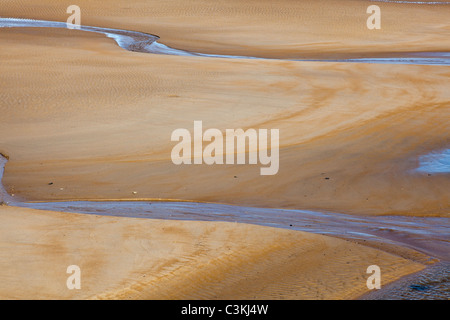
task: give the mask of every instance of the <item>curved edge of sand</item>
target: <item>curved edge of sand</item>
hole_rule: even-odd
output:
[[[4,299],[350,299],[357,298],[367,292],[366,281],[369,276],[366,272],[368,265],[379,265],[382,272],[382,286],[403,276],[423,269],[424,265],[385,252],[340,239],[302,232],[243,224],[220,222],[175,221],[123,218],[44,211],[7,206],[0,206],[0,284],[0,297]],[[65,272],[69,265],[78,265],[81,270],[81,290],[69,290],[65,284],[69,275]]]

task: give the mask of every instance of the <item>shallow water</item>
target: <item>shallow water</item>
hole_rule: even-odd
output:
[[[4,169],[7,162],[7,159],[0,155],[0,202],[10,203],[14,202],[14,200],[12,196],[8,194],[4,188],[2,183],[1,183],[4,172]]]
[[[157,42],[160,37],[153,35],[134,31],[114,29],[98,27],[84,26],[80,25],[78,30],[100,33],[114,39],[121,48],[131,51],[159,54],[186,56],[197,56],[213,58],[253,59],[266,59],[261,57],[208,54],[193,52],[172,48]],[[337,59],[284,59],[282,60],[295,61],[335,62],[369,63],[392,64],[440,65],[450,65],[450,56],[448,52],[415,52],[413,53],[394,53],[390,56],[378,57],[377,56],[361,58],[356,58],[352,57]],[[63,22],[12,18],[0,18],[0,27],[34,27],[57,28],[67,28],[67,23]],[[273,61],[278,59],[269,59]]]
[[[114,216],[157,219],[209,221],[221,221],[246,223],[304,231],[350,239],[358,240],[375,241],[408,247],[436,257],[450,259],[448,244],[450,240],[450,218],[434,217],[381,216],[374,217],[368,216],[356,216],[337,213],[329,213],[301,210],[274,209],[249,207],[209,203],[180,202],[142,201],[65,201],[61,202],[12,203],[16,206],[46,210]]]
[[[450,149],[448,149],[438,152],[433,152],[429,154],[419,157],[420,166],[415,170],[419,172],[432,173],[450,173]]]
[[[86,26],[80,25],[78,29],[82,31],[100,33],[105,35],[110,38],[114,39],[121,48],[131,51],[140,51],[145,47],[157,40],[160,37],[140,32],[107,28]],[[0,27],[8,28],[27,27],[59,28],[68,28],[68,24],[64,22],[27,19],[5,18],[0,18]]]
[[[375,290],[361,297],[362,300],[450,300],[450,262],[442,262],[429,267],[415,274],[407,276],[384,287],[383,290]]]

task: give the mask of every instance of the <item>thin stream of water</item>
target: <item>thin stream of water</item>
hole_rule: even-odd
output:
[[[240,56],[213,54],[208,54],[193,52],[172,48],[158,42],[159,37],[151,34],[133,31],[80,25],[78,30],[100,33],[114,39],[121,48],[131,51],[158,54],[186,56],[196,56],[214,58],[247,59],[266,59],[266,58],[247,56]],[[366,63],[395,64],[441,65],[450,65],[450,52],[418,52],[406,53],[394,53],[386,56],[380,57],[375,56],[371,57],[358,58],[352,57],[336,59],[282,59],[289,61],[339,62]],[[68,28],[67,23],[63,22],[39,20],[11,18],[0,18],[0,28],[15,28],[32,27],[55,28]],[[279,59],[269,59],[272,60],[281,60]]]

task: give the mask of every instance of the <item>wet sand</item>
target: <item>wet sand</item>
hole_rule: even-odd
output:
[[[123,0],[110,0],[107,5],[86,0],[80,0],[77,4],[82,10],[82,19],[81,24],[86,25],[140,31],[161,36],[162,43],[171,47],[195,52],[272,57],[296,57],[300,54],[304,57],[337,57],[341,54],[353,53],[435,51],[449,51],[448,5],[429,5],[373,2],[365,0],[304,0],[300,1],[280,0],[275,3],[271,0],[249,1],[230,0],[225,3],[212,3],[208,0],[186,1],[168,1],[156,0],[149,4],[144,0],[135,0],[131,3]],[[67,4],[52,0],[29,0],[26,6],[21,6],[14,2],[5,2],[2,7],[2,17],[13,17],[60,21],[65,22],[69,16],[66,12]],[[366,28],[367,7],[374,4],[382,9],[382,28],[374,32]]]
[[[450,269],[449,262],[443,262],[429,267],[424,270],[418,272],[404,277],[398,281],[389,284],[383,288],[383,290],[372,291],[359,298],[363,300],[449,300],[450,294],[450,289],[449,285],[450,279]]]
[[[119,46],[124,49],[135,52],[172,55],[185,56],[217,58],[242,59],[270,59],[292,61],[311,61],[334,62],[376,63],[391,64],[435,65],[450,65],[450,53],[446,52],[409,52],[387,53],[382,54],[376,53],[362,55],[349,53],[341,55],[340,59],[311,57],[310,59],[300,58],[293,58],[289,59],[277,57],[268,58],[249,56],[245,56],[214,54],[187,51],[173,48],[157,42],[158,36],[127,30],[105,28],[80,25],[77,30],[103,34],[110,38],[114,39]],[[29,19],[4,18],[0,18],[0,28],[55,28],[64,29],[69,28],[67,23],[63,22]]]
[[[362,214],[448,215],[447,175],[431,175],[410,172],[419,166],[419,156],[448,146],[447,70],[443,66],[377,65],[372,64],[237,60],[153,55],[126,52],[111,39],[82,31],[29,29],[1,30],[3,58],[11,62],[1,67],[4,76],[1,132],[2,140],[1,151],[11,157],[3,182],[7,191],[28,200],[99,199],[173,199],[220,202],[252,206],[277,207]],[[259,176],[259,167],[245,165],[203,166],[174,166],[170,158],[172,131],[178,128],[192,128],[194,120],[203,119],[205,126],[215,128],[280,128],[280,170],[276,176],[265,177]],[[30,58],[30,40],[38,43]],[[66,73],[67,65],[76,65],[71,73]],[[214,185],[209,181],[222,181]]]
[[[20,201],[87,200],[190,200],[269,208],[282,208],[362,215],[449,218],[449,173],[417,171],[423,156],[450,145],[448,67],[438,66],[238,59],[153,55],[123,50],[114,40],[98,34],[63,29],[15,28],[0,30],[0,59],[9,63],[0,65],[0,152],[10,157],[3,181],[6,191]],[[320,266],[335,261],[320,253],[327,248],[312,244],[311,255],[305,255],[303,243],[312,236],[315,242],[335,243],[335,239],[296,231],[218,222],[184,222],[88,216],[2,206],[2,271],[2,295],[11,298],[29,297],[42,289],[45,279],[52,283],[43,297],[165,298],[184,297],[207,298],[245,296],[232,284],[244,271],[255,280],[247,285],[254,292],[267,285],[262,297],[295,298],[355,298],[367,291],[362,274],[353,278],[367,262],[350,259],[350,266],[333,265],[343,273],[324,271],[326,282],[319,282]],[[367,1],[284,1],[276,7],[269,1],[230,2],[214,5],[188,1],[156,2],[150,7],[140,0],[132,3],[117,0],[105,5],[81,0],[82,24],[138,31],[158,35],[161,43],[177,49],[210,54],[241,55],[272,58],[339,59],[346,55],[361,58],[374,55],[449,51],[449,6],[429,6],[383,3],[383,26],[380,32],[369,32],[365,26]],[[201,120],[210,128],[280,128],[280,171],[276,176],[260,177],[258,167],[245,165],[209,166],[174,166],[170,159],[170,133],[176,128],[192,129],[193,120]],[[140,259],[148,253],[146,228],[156,228],[161,223],[199,232],[190,237],[160,233],[154,243],[167,242],[176,246],[168,248],[182,271],[194,272],[202,262],[211,269],[207,280],[197,276],[165,278],[165,273],[152,272],[163,288],[157,293],[138,277],[165,261],[159,254]],[[381,247],[373,248],[352,243],[350,249],[381,257],[388,281],[423,268],[423,260]],[[66,7],[58,2],[32,0],[25,7],[9,2],[2,6],[2,17],[28,18],[59,21],[67,20]],[[64,287],[66,275],[55,272],[66,264],[63,255],[82,259],[99,283],[76,297]],[[260,266],[268,280],[279,271],[280,265],[260,262],[274,237],[279,235],[276,259],[298,255],[309,256],[308,261],[297,261],[275,285],[264,282],[250,267]],[[239,255],[241,238],[236,228],[248,228],[248,244],[255,243],[255,261]],[[209,250],[203,261],[194,250],[185,256],[178,252],[197,243],[202,237]],[[123,262],[100,276],[96,267],[98,256]],[[233,257],[223,265],[215,262],[215,247],[222,253],[231,244]],[[133,241],[122,245],[112,239],[130,225]],[[214,283],[222,273],[230,276],[213,291],[196,290],[197,286]],[[208,237],[208,229],[221,227],[229,233],[229,238]],[[80,229],[98,219],[91,240]],[[32,277],[35,284],[25,293],[21,285]],[[180,291],[175,283],[190,284],[192,291]],[[125,254],[117,259],[111,256],[111,247]],[[294,276],[302,275],[301,281],[284,286]],[[349,243],[339,239],[335,244],[343,250]],[[53,271],[59,280],[42,276]],[[261,233],[269,244],[259,246]],[[63,246],[56,248],[51,245],[56,238]],[[339,260],[350,256],[338,250]],[[133,263],[124,261],[133,256],[138,257]],[[288,246],[293,243],[303,244],[296,249]],[[425,252],[438,252],[432,245]],[[348,14],[361,11],[362,15]]]
[[[424,265],[385,252],[342,240],[309,233],[237,223],[154,220],[62,213],[5,206],[0,206],[2,223],[0,227],[0,270],[0,297],[4,299],[241,299],[346,299],[356,297],[366,292],[367,267],[372,264],[378,264],[383,271],[382,280],[386,284],[402,276],[422,269]],[[66,268],[74,264],[81,268],[81,290],[68,290],[66,286]]]
[[[305,231],[323,235],[322,240],[332,241],[328,236],[344,239],[353,248],[346,252],[340,252],[341,258],[349,260],[350,251],[371,249],[398,258],[401,270],[389,270],[385,279],[385,264],[383,264],[383,288],[374,292],[361,288],[361,283],[355,283],[356,287],[351,290],[345,285],[330,291],[322,286],[314,295],[309,291],[318,286],[310,281],[317,281],[320,286],[324,283],[317,279],[304,279],[304,268],[318,268],[310,259],[316,255],[308,252],[307,260],[303,252],[299,266],[285,268],[277,264],[287,254],[277,247],[276,262],[264,257],[264,266],[258,265],[268,272],[269,284],[259,277],[246,278],[247,288],[270,286],[262,292],[241,292],[230,283],[226,284],[214,277],[214,286],[208,290],[202,285],[212,286],[203,280],[195,280],[196,292],[185,296],[180,291],[158,287],[164,275],[156,274],[156,279],[150,283],[133,280],[131,286],[106,292],[102,286],[92,286],[94,298],[115,299],[138,298],[167,299],[193,298],[216,299],[235,299],[236,296],[243,299],[344,299],[348,298],[371,299],[448,299],[448,262],[449,218],[388,217],[357,217],[340,214],[274,209],[255,208],[191,202],[120,201],[20,202],[6,192],[0,183],[0,198],[4,209],[9,208],[14,215],[18,212],[37,213],[26,208],[89,214],[101,218],[97,215],[119,217],[134,225],[141,225],[143,219],[152,219],[149,232],[164,219],[166,224],[171,220],[178,220],[188,227],[198,228],[188,221],[212,221],[203,223],[210,226],[224,225],[223,221],[233,221],[229,226],[233,232],[239,232],[238,223],[247,225],[251,231],[261,236],[262,231],[273,233],[277,231],[272,228],[252,227],[248,224],[290,229],[289,237],[299,237],[295,230]],[[346,267],[346,274],[329,274],[330,268],[326,273],[319,267],[318,272],[330,282],[337,281],[336,277],[348,279],[354,271],[364,269],[364,260],[358,263],[352,262],[352,268]],[[4,275],[7,288],[12,279],[23,278],[23,273],[29,273],[30,256],[25,257],[19,254],[27,262],[24,267],[14,273],[13,277],[6,271]],[[3,241],[8,243],[5,257],[20,250],[7,239],[14,239],[16,235],[6,231]],[[61,277],[46,276],[34,282],[55,282],[62,292]],[[390,283],[402,275],[404,262],[410,271],[426,269]],[[232,279],[236,276],[228,268],[222,273],[215,268],[210,272],[219,272],[222,278]],[[39,297],[59,298],[48,285]],[[296,281],[292,281],[286,274],[292,268],[302,269],[301,273],[296,273]],[[229,253],[231,238],[214,248],[215,254],[225,246]],[[54,268],[55,261],[41,257],[37,258],[46,261],[40,266],[49,269],[48,263]],[[118,274],[117,263],[106,265],[109,273]],[[157,237],[161,241],[180,239],[172,234]],[[0,181],[6,159],[0,157]],[[154,262],[145,264],[147,270],[155,263],[161,263],[161,258],[154,258]],[[5,258],[5,270],[10,270],[11,259]],[[99,244],[95,241],[91,241],[86,247],[93,246],[97,251]],[[84,290],[82,295],[70,295],[70,298],[87,298]],[[63,215],[65,224],[73,224],[72,220]],[[155,292],[147,287],[156,283],[158,288]],[[143,241],[147,240],[147,235],[137,232],[135,236],[144,237]],[[295,245],[304,249],[304,245],[296,239]],[[187,260],[198,260],[197,252]],[[4,297],[11,297],[11,292],[4,290]],[[36,236],[44,240],[46,236],[40,232]],[[209,254],[207,258],[209,262],[217,258]],[[240,268],[239,274],[252,271]],[[270,271],[276,264],[276,276]],[[236,259],[231,259],[230,264],[239,263]],[[175,221],[168,228],[180,225]],[[327,251],[322,248],[318,249],[315,242],[313,249]],[[45,222],[42,229],[51,228]],[[31,293],[22,291],[20,297]],[[261,249],[257,244],[253,249],[257,251]],[[244,257],[246,268],[250,262]],[[333,263],[333,271],[340,267]],[[280,267],[284,275],[279,279]],[[149,271],[142,271],[146,278]],[[100,230],[94,233],[104,236]],[[144,254],[137,249],[136,255]],[[19,223],[16,217],[12,224]],[[133,264],[128,267],[133,269],[137,267]],[[177,277],[176,282],[185,282]],[[116,249],[110,249],[115,256]],[[109,283],[115,281],[102,279]],[[66,248],[69,253],[74,249]],[[329,259],[323,251],[323,257]],[[127,259],[123,255],[118,259]],[[83,265],[87,264],[83,256]],[[276,277],[276,285],[272,282]],[[220,286],[215,285],[219,280]],[[88,264],[93,263],[91,258]]]

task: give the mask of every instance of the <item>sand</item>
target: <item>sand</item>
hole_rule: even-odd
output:
[[[1,151],[10,157],[4,179],[6,190],[30,200],[77,199],[126,199],[135,197],[133,191],[141,198],[181,199],[250,205],[322,210],[360,214],[388,214],[444,215],[448,213],[448,175],[411,174],[421,154],[448,146],[449,126],[447,67],[427,66],[237,60],[153,55],[128,52],[118,47],[115,42],[100,35],[67,30],[13,29],[0,31],[2,60],[8,60],[8,64],[2,64],[2,97]],[[194,120],[202,120],[205,129],[264,128],[280,130],[280,170],[275,176],[260,176],[259,165],[174,166],[170,157],[174,142],[169,141],[172,131],[178,128],[193,130]]]
[[[155,34],[161,37],[163,43],[175,48],[211,53],[264,56],[269,57],[296,57],[300,54],[305,57],[321,55],[326,56],[334,56],[344,53],[350,53],[422,51],[448,51],[450,29],[448,23],[449,5],[417,5],[373,2],[364,0],[279,0],[275,2],[271,0],[231,0],[224,2],[213,2],[206,0],[169,1],[159,0],[135,0],[131,3],[125,0],[112,0],[107,3],[84,0],[80,0],[76,3],[81,9],[81,24],[134,30]],[[8,0],[2,2],[2,16],[61,21],[66,21],[69,15],[66,11],[68,5],[55,0],[41,0],[19,1]],[[375,31],[367,29],[366,21],[369,16],[366,12],[368,6],[375,4],[381,8],[382,20],[381,29]]]
[[[435,66],[302,62],[275,60],[239,60],[153,55],[122,50],[113,40],[97,34],[78,31],[31,28],[1,29],[0,34],[0,152],[9,156],[2,184],[17,199],[36,201],[72,199],[178,199],[266,207],[291,208],[373,215],[449,216],[449,174],[414,173],[420,155],[449,146],[450,94],[448,87],[449,67]],[[379,263],[388,281],[423,268],[421,264],[374,249],[318,235],[238,224],[158,221],[87,216],[1,207],[1,298],[256,298],[285,298],[354,298],[365,292],[366,266]],[[382,30],[370,32],[365,26],[367,1],[227,1],[223,4],[206,1],[109,1],[105,3],[80,0],[82,24],[147,32],[161,37],[160,42],[175,48],[207,53],[245,55],[275,58],[365,56],[368,52],[449,51],[449,6],[382,4]],[[194,120],[201,120],[208,128],[275,128],[280,130],[280,170],[276,176],[259,176],[259,165],[174,166],[170,158],[172,130],[179,128],[192,129]],[[55,1],[2,1],[1,16],[66,21],[66,4]],[[65,285],[67,265],[79,263],[85,275],[81,292],[68,291]],[[243,277],[251,279],[245,289],[238,285]]]
[[[0,206],[1,223],[0,228],[0,299],[344,299],[355,298],[368,291],[366,283],[368,276],[365,269],[373,263],[381,267],[383,286],[402,276],[422,269],[423,265],[394,255],[343,240],[302,232],[234,223],[152,220],[63,213]],[[69,290],[65,284],[69,276],[66,272],[68,265],[78,265],[81,270],[81,289]]]

